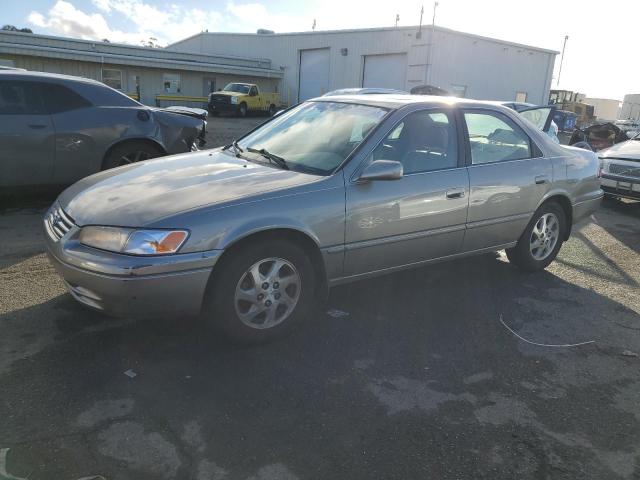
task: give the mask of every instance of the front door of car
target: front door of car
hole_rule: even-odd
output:
[[[469,212],[463,250],[468,251],[501,246],[517,241],[543,197],[550,190],[553,175],[551,161],[545,157],[535,143],[515,121],[500,112],[484,109],[468,109],[463,112],[466,129],[468,155],[470,163],[468,167],[470,184]]]
[[[51,118],[45,110],[40,92],[36,84],[32,82],[16,80],[0,80],[0,185],[12,186],[45,184],[51,182],[55,155],[55,133]]]
[[[65,85],[54,83],[42,82],[41,86],[44,96],[44,103],[51,116],[56,132],[56,138],[55,142],[56,156],[53,174],[54,183],[64,184],[71,183],[99,170],[104,152],[104,145],[99,145],[113,132],[122,127],[115,121],[107,116],[109,111],[97,112],[90,102],[78,93]],[[105,122],[110,124],[102,126]]]
[[[403,166],[403,176],[397,180],[359,181],[355,179],[346,186],[345,276],[352,276],[425,261],[458,253],[462,245],[468,204],[468,176],[461,153],[454,111],[429,109],[411,113],[398,123],[375,149],[366,163],[381,159],[399,161]]]
[[[250,110],[258,110],[262,107],[259,92],[256,86],[255,85],[250,87],[248,102],[248,106]]]

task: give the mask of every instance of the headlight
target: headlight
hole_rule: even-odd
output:
[[[82,244],[104,250],[135,255],[162,255],[176,253],[188,237],[188,232],[183,230],[140,230],[112,227],[91,226],[82,228],[79,239]]]
[[[231,98],[231,103],[233,104],[237,104],[238,102],[238,97],[234,96],[232,97]]]

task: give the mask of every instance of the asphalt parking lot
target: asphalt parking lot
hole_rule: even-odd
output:
[[[574,227],[574,235],[546,272],[525,275],[511,266],[501,253],[441,264],[336,288],[330,295],[327,309],[308,319],[304,327],[283,341],[258,347],[238,348],[202,331],[196,318],[138,320],[109,318],[82,308],[70,297],[44,255],[40,222],[49,198],[6,206],[0,212],[0,370],[0,479],[58,480],[99,479],[187,479],[206,480],[363,478],[504,479],[640,479],[640,204],[609,201],[588,220]],[[232,119],[222,117],[209,122],[209,146],[226,143],[265,118]],[[582,346],[556,346],[592,342]]]

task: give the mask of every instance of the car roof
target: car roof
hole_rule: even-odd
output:
[[[90,84],[104,86],[101,82],[92,79],[74,76],[43,72],[16,70],[0,70],[0,78],[5,79],[32,80],[53,80],[88,83]]]
[[[360,95],[365,94],[369,95],[374,94],[393,94],[406,95],[409,93],[404,91],[395,89],[372,87],[352,87],[346,88],[338,89],[331,91],[322,96],[347,95]]]
[[[405,94],[400,95],[392,94],[367,94],[363,95],[349,95],[329,96],[317,97],[308,101],[334,102],[360,104],[392,109],[398,109],[408,105],[419,104],[436,107],[441,106],[463,105],[469,107],[480,107],[487,106],[492,107],[497,110],[502,109],[508,109],[499,102],[482,101],[449,96],[417,95]]]

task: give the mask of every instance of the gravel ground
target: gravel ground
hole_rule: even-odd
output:
[[[0,326],[0,478],[75,480],[85,477],[111,480],[182,479],[212,480],[247,479],[393,478],[476,479],[634,479],[640,477],[640,204],[608,202],[587,221],[575,227],[573,238],[563,246],[559,258],[544,273],[522,274],[499,253],[445,263],[333,289],[329,301],[333,316],[321,311],[290,337],[262,347],[238,348],[204,333],[194,318],[137,321],[108,318],[82,308],[70,298],[43,253],[40,223],[47,200],[6,208],[0,213]],[[212,119],[209,132],[222,143],[263,119]],[[542,347],[523,342],[504,327],[500,319],[526,340],[548,344],[594,343],[578,347]]]

